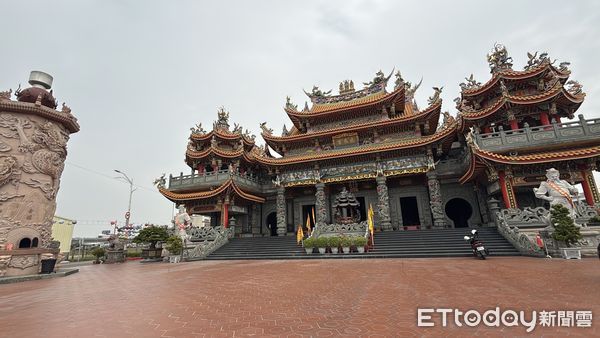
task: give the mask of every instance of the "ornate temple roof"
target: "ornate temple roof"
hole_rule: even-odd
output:
[[[515,165],[525,165],[556,162],[570,160],[585,159],[600,156],[600,146],[594,146],[574,148],[541,152],[533,152],[528,154],[516,155],[509,155],[496,153],[484,150],[478,147],[476,143],[472,142],[472,136],[468,136],[468,143],[471,150],[471,159],[469,167],[467,171],[459,180],[460,184],[468,182],[488,167],[487,161],[497,163]]]
[[[461,83],[461,93],[463,97],[470,97],[482,94],[499,85],[501,80],[515,81],[516,80],[525,80],[539,76],[549,71],[553,71],[559,79],[567,79],[571,72],[567,68],[559,69],[554,67],[548,58],[541,63],[526,70],[518,71],[510,69],[501,70],[493,74],[491,78],[484,84],[479,84],[471,77],[466,79],[468,83]]]
[[[291,134],[279,136],[263,133],[261,135],[269,145],[273,146],[279,143],[284,143],[312,139],[315,137],[342,133],[352,131],[356,131],[375,128],[404,124],[411,122],[422,120],[430,120],[430,124],[433,126],[437,125],[441,109],[442,100],[438,99],[422,111],[411,114],[406,114],[391,118],[385,116],[378,120],[368,121],[363,121],[354,124],[350,121],[346,124],[308,133],[302,133],[298,132]],[[406,105],[412,107],[412,103],[406,103]]]
[[[578,106],[582,103],[585,97],[585,93],[581,93],[575,94],[564,88],[561,82],[557,81],[552,87],[542,93],[530,95],[516,95],[506,94],[495,99],[488,107],[478,110],[462,110],[459,115],[466,120],[473,120],[488,116],[489,116],[502,109],[506,103],[510,103],[518,105],[522,105],[537,104],[558,98],[559,96]]]
[[[247,193],[237,186],[233,179],[229,179],[220,186],[212,190],[187,193],[174,192],[162,187],[159,187],[159,192],[168,199],[174,202],[178,202],[188,200],[201,200],[215,197],[225,193],[229,194],[234,193],[238,196],[246,200],[253,202],[264,203],[265,199],[262,197]]]
[[[230,131],[229,122],[229,114],[222,106],[218,111],[218,119],[213,124],[213,129],[207,133],[199,122],[195,127],[190,128],[191,132],[190,139],[186,152],[186,164],[191,165],[192,161],[211,156],[226,158],[234,158],[243,157],[248,160],[253,156],[244,156],[244,154],[252,150],[255,146],[254,135],[250,135],[248,131],[242,133],[242,127],[234,123],[234,129]],[[228,146],[222,146],[223,142]]]
[[[356,147],[330,150],[325,150],[318,152],[314,151],[296,155],[290,155],[279,158],[260,156],[255,156],[256,160],[260,163],[278,166],[296,163],[311,162],[327,159],[339,158],[364,154],[373,153],[420,147],[437,142],[455,134],[458,125],[458,121],[453,121],[439,131],[432,135],[407,139],[394,140],[390,142],[385,142],[366,144],[361,145]]]

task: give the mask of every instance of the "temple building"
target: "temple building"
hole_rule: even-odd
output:
[[[441,88],[434,87],[426,106],[420,108],[413,96],[420,86],[404,80],[399,72],[387,75],[380,71],[359,90],[351,80],[341,81],[337,96],[316,87],[306,94],[311,102],[300,109],[287,98],[284,110],[292,124],[278,136],[264,123],[260,124],[265,145],[258,147],[254,136],[237,125],[230,127],[228,112],[221,108],[211,130],[206,132],[200,124],[192,129],[186,152],[186,163],[192,172],[157,180],[159,190],[168,200],[185,205],[188,214],[211,216],[211,226],[236,224],[236,233],[245,236],[280,236],[292,233],[308,219],[311,224],[332,223],[335,197],[346,189],[358,200],[360,219],[365,220],[369,204],[375,209],[376,227],[381,231],[455,228],[493,225],[489,202],[498,200],[507,208],[540,206],[543,201],[535,199],[532,188],[544,179],[545,170],[552,166],[559,169],[563,178],[574,184],[582,183],[588,205],[596,205],[600,200],[592,173],[600,156],[600,124],[574,115],[585,97],[580,84],[570,79],[569,63],[556,64],[545,53],[529,55],[529,61],[523,70],[513,70],[512,61],[503,46],[497,45],[488,56],[492,77],[484,85],[470,77],[460,84],[461,94],[456,100],[458,112],[455,117],[442,110]]]

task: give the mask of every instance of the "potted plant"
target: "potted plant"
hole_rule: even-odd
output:
[[[346,254],[350,253],[350,249],[352,245],[352,241],[350,237],[346,236],[342,236],[340,239],[340,245],[342,248],[343,253]]]
[[[572,245],[578,243],[578,241],[582,239],[582,236],[579,229],[574,222],[570,215],[570,211],[565,207],[559,204],[557,204],[551,207],[551,220],[554,230],[551,236],[555,241],[562,242],[566,245],[566,248],[560,248],[563,253],[563,257],[566,259],[575,258],[580,259],[581,257],[580,248],[576,247],[572,247]]]
[[[100,258],[104,256],[105,254],[105,249],[101,247],[98,246],[91,250],[91,254],[96,258],[93,263],[95,264],[99,264],[100,262]]]
[[[329,245],[332,254],[337,254],[339,249],[340,243],[340,238],[336,236],[332,236],[334,237],[329,237]]]
[[[169,237],[166,229],[162,227],[150,226],[143,228],[133,240],[133,242],[138,243],[144,243],[149,244],[149,248],[142,249],[142,259],[153,259],[160,258],[162,250],[161,248],[156,248],[156,244],[159,242],[164,242]]]
[[[325,254],[327,246],[328,246],[328,239],[325,237],[320,237],[316,239],[315,244],[321,254]]]
[[[315,246],[315,238],[310,237],[304,240],[303,241],[303,246],[307,254],[311,254],[313,253],[313,249]]]
[[[178,263],[180,260],[181,256],[180,256],[183,250],[183,242],[181,238],[181,237],[172,235],[174,236],[167,237],[166,244],[167,244],[166,248],[169,252],[170,253],[169,258],[169,262],[172,263]]]
[[[367,242],[366,238],[365,238],[361,236],[356,236],[353,238],[353,242],[354,246],[356,246],[358,253],[364,253],[365,251],[365,246]]]

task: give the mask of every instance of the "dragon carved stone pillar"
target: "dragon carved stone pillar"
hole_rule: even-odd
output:
[[[390,215],[389,201],[388,190],[386,183],[386,176],[379,176],[375,178],[377,183],[378,205],[378,213],[379,221],[383,230],[386,231],[392,230]]]
[[[57,110],[57,104],[50,90],[53,78],[45,73],[35,71],[31,73],[29,82],[33,87],[16,91],[16,101],[12,100],[12,90],[0,93],[0,201],[2,205],[0,213],[0,276],[10,276],[35,274],[39,272],[41,259],[58,258],[59,251],[57,242],[52,239],[52,230],[53,218],[56,208],[56,198],[67,153],[66,149],[69,135],[79,131],[77,120],[71,113],[71,109],[63,103],[61,110]]]
[[[436,175],[432,172],[427,173],[429,194],[430,196],[430,205],[434,223],[434,228],[440,229],[445,228],[446,224],[444,213],[442,205],[442,197],[441,192],[440,183]]]
[[[285,236],[287,232],[286,215],[286,210],[285,189],[282,185],[277,188],[276,207],[277,229],[278,236]]]
[[[327,214],[326,208],[325,193],[324,189],[325,185],[324,183],[318,183],[314,186],[316,187],[315,201],[316,215],[315,214],[317,224],[323,224],[326,222]]]

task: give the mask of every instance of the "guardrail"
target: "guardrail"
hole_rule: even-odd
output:
[[[513,130],[503,130],[500,126],[500,130],[491,133],[479,134],[475,134],[475,141],[480,148],[491,151],[505,151],[520,148],[552,144],[561,144],[567,142],[573,142],[582,141],[595,138],[600,138],[600,119],[584,119],[583,115],[579,115],[579,121],[560,123],[553,123],[549,125],[530,127],[525,124],[525,128]]]

